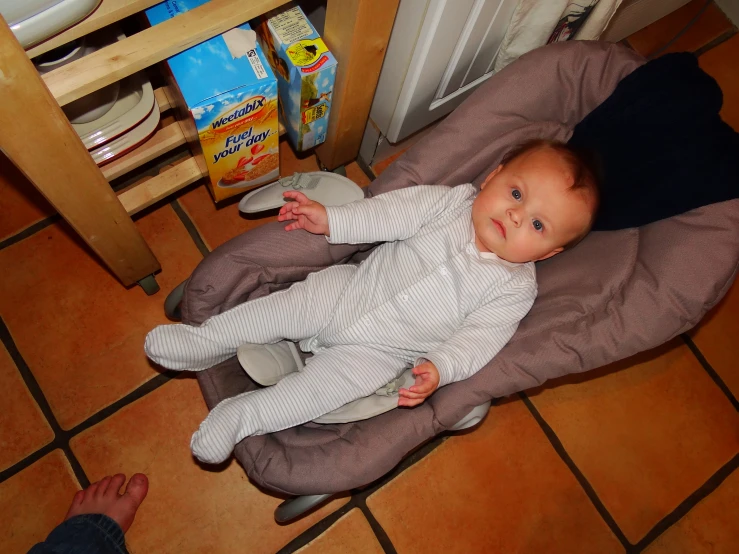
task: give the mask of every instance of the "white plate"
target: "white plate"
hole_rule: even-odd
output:
[[[32,0],[28,1],[14,0],[0,0],[0,11],[10,23],[10,28],[23,47],[27,48],[44,40],[74,25],[86,17],[96,9],[102,0]]]
[[[139,124],[115,139],[98,148],[91,150],[90,153],[97,165],[103,165],[139,146],[153,135],[158,125],[160,118],[160,112],[155,100],[154,104],[148,116]]]
[[[83,124],[71,124],[89,151],[121,135],[140,123],[149,115],[155,103],[154,94],[151,84],[141,72],[124,79],[120,82],[120,89],[117,100],[111,109],[102,118]]]

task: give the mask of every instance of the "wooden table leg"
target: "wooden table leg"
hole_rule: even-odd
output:
[[[4,20],[0,16],[0,148],[27,177],[126,287],[159,270],[160,265],[52,96],[23,49],[17,41]]]
[[[352,161],[357,157],[373,99],[388,42],[398,6],[400,0],[328,0],[324,39],[339,63],[326,141],[315,150],[325,168],[332,169]]]

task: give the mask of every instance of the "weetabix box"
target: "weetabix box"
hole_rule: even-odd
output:
[[[260,16],[254,22],[259,39],[272,68],[277,75],[279,87],[280,106],[289,139],[296,150],[301,151],[307,150],[325,141],[337,66],[337,62],[300,7],[288,4]]]
[[[198,45],[168,59],[170,90],[178,111],[178,118],[191,148],[202,170],[208,173],[211,193],[216,202],[279,178],[278,88],[276,79],[256,39],[256,34],[247,23]],[[203,4],[209,0],[168,0],[147,10],[146,15],[152,26]]]

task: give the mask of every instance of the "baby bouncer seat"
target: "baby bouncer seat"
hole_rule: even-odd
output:
[[[474,425],[487,413],[491,400],[540,385],[546,380],[599,367],[662,344],[693,327],[727,292],[736,274],[739,255],[739,199],[711,204],[637,228],[591,233],[578,247],[537,265],[539,297],[508,345],[474,377],[442,388],[414,409],[395,409],[370,419],[344,424],[321,425],[310,423],[269,435],[248,437],[235,446],[234,454],[254,482],[267,489],[299,498],[283,503],[275,515],[279,522],[290,519],[337,493],[365,486],[390,471],[412,450],[442,432]],[[567,141],[578,123],[609,97],[621,80],[646,62],[642,57],[620,45],[576,41],[548,46],[531,52],[490,78],[432,132],[410,149],[369,186],[369,196],[419,184],[457,185],[471,182],[478,186],[512,146],[534,137]],[[288,233],[275,221],[235,237],[205,257],[185,285],[181,305],[182,321],[195,325],[242,302],[280,290],[331,264],[359,262],[372,245],[329,245],[324,238],[301,231]],[[212,409],[218,402],[256,387],[233,358],[197,375],[207,405]]]

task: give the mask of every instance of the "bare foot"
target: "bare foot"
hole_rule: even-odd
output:
[[[118,494],[126,479],[124,474],[117,474],[112,477],[106,477],[100,481],[92,484],[86,489],[76,493],[66,517],[65,521],[75,516],[85,514],[105,514],[117,522],[125,533],[131,526],[138,508],[148,493],[148,480],[145,475],[137,473],[132,476],[127,485],[123,495]]]

